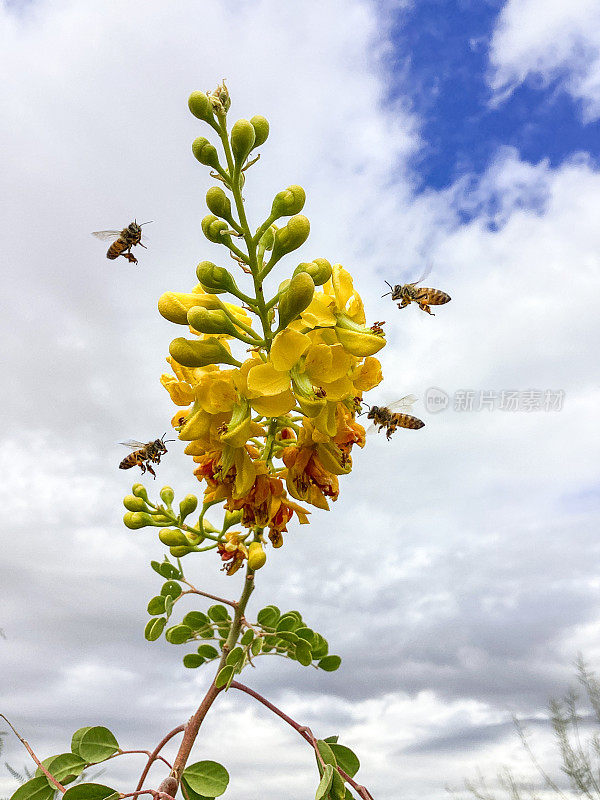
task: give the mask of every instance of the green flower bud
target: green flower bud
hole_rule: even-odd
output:
[[[259,245],[263,252],[266,250],[272,250],[274,243],[274,239],[276,230],[277,230],[276,226],[270,226],[260,238]]]
[[[141,483],[137,483],[132,486],[132,494],[137,497],[144,499],[146,501],[148,501],[148,497],[146,488]]]
[[[293,276],[287,288],[280,296],[278,305],[279,323],[278,330],[283,330],[290,322],[298,317],[310,304],[314,295],[315,285],[310,275],[305,272]]]
[[[152,518],[149,514],[141,512],[135,512],[129,511],[124,515],[123,520],[125,526],[131,529],[138,529],[152,524],[153,522]]]
[[[218,339],[209,339],[201,341],[189,340],[180,337],[173,340],[169,347],[170,354],[180,365],[188,367],[201,367],[221,363],[239,366],[239,363]]]
[[[234,124],[230,135],[232,151],[236,161],[239,164],[243,164],[254,146],[255,140],[255,131],[253,125],[247,119],[240,119]]]
[[[164,486],[160,492],[160,496],[163,501],[167,506],[171,506],[174,498],[174,492],[172,488],[168,486]]]
[[[210,166],[216,169],[220,169],[217,150],[205,137],[197,137],[192,144],[192,150],[195,157],[199,162],[205,165]]]
[[[248,548],[248,566],[253,570],[257,570],[264,566],[267,558],[261,543],[259,542],[252,542]]]
[[[213,121],[212,107],[207,95],[203,92],[199,91],[195,91],[190,94],[188,101],[188,106],[192,114],[199,119],[209,122]]]
[[[200,306],[192,308],[188,313],[187,319],[190,326],[199,333],[210,334],[227,334],[235,337],[239,331],[223,310],[208,310]]]
[[[198,503],[197,497],[191,494],[187,494],[179,504],[180,516],[182,520],[187,516],[195,511],[197,507]]]
[[[147,509],[146,503],[142,497],[137,497],[133,495],[128,495],[123,499],[123,503],[126,509],[130,511],[135,512],[146,511]]]
[[[180,558],[190,553],[195,551],[195,546],[171,546],[170,549],[170,554],[176,558]]]
[[[223,531],[227,530],[234,525],[238,524],[241,520],[242,516],[242,510],[236,510],[234,511],[226,511],[225,514],[223,526]],[[207,530],[206,526],[206,520],[204,523],[206,531]]]
[[[309,263],[301,263],[294,271],[294,275],[304,272],[310,275],[314,282],[315,286],[320,286],[326,283],[332,275],[332,268],[330,263],[326,259],[318,258]]]
[[[290,218],[290,219],[284,227],[278,229],[275,234],[272,257],[270,261],[274,263],[279,260],[282,256],[298,248],[305,242],[309,235],[310,229],[310,224],[308,219],[302,215],[297,215]]]
[[[179,545],[189,546],[189,543],[184,533],[176,529],[164,529],[159,532],[159,538],[161,542],[169,547]]]
[[[168,320],[177,324],[188,325],[187,314],[190,309],[200,305],[209,308],[218,308],[221,302],[214,298],[205,297],[197,293],[184,293],[166,292],[159,298],[158,305],[159,313]]]
[[[303,208],[306,198],[304,189],[298,185],[293,185],[284,190],[280,191],[274,198],[272,206],[271,216],[276,219],[285,216],[291,216],[299,213]]]
[[[222,231],[226,231],[229,230],[229,225],[223,220],[217,219],[219,218],[212,214],[204,217],[202,221],[202,230],[207,239],[215,243],[222,244],[231,240],[229,234],[222,234]]]
[[[213,186],[207,191],[206,202],[208,209],[217,216],[230,221],[231,219],[231,202],[223,190],[223,189],[217,186]]]
[[[234,279],[232,275],[225,268],[219,267],[208,261],[203,261],[198,264],[196,271],[197,277],[203,289],[214,294],[229,292],[235,294],[239,291]]]
[[[269,124],[266,118],[260,115],[255,115],[250,120],[255,132],[255,137],[254,148],[261,146],[267,139],[269,134]]]

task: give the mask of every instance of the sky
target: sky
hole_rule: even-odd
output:
[[[162,585],[148,561],[162,558],[163,546],[146,529],[131,531],[122,526],[122,498],[140,477],[117,469],[124,439],[150,440],[167,430],[174,408],[158,381],[174,330],[155,310],[160,293],[192,289],[197,262],[221,257],[199,228],[210,177],[191,155],[190,142],[207,131],[187,111],[187,96],[228,79],[232,120],[263,113],[272,129],[246,185],[248,215],[260,222],[277,191],[297,182],[305,187],[312,236],[286,267],[320,256],[351,271],[370,320],[386,320],[387,348],[380,354],[386,381],[370,396],[381,405],[413,392],[426,428],[368,440],[331,511],[313,513],[311,526],[293,527],[260,574],[250,613],[269,603],[299,610],[343,658],[339,672],[328,674],[269,659],[242,679],[320,736],[336,734],[361,757],[360,779],[378,800],[437,800],[481,769],[491,781],[503,763],[529,781],[532,772],[511,726],[512,713],[529,722],[541,763],[558,773],[545,718],[548,700],[573,684],[573,660],[581,651],[592,667],[600,668],[598,380],[600,269],[600,8],[595,0],[477,0],[248,2],[125,0],[118,7],[100,0],[5,0],[0,6],[0,131],[4,307],[0,322],[4,355],[2,473],[3,536],[0,570],[0,708],[42,757],[69,749],[71,732],[84,725],[107,724],[126,748],[150,748],[195,710],[212,675],[182,668],[183,647],[143,640],[147,602]],[[224,762],[233,778],[225,796],[234,800],[301,800],[316,791],[316,771],[306,743],[246,697],[229,692],[206,719],[195,754]],[[121,227],[133,219],[153,221],[137,265],[109,261],[90,231]],[[391,283],[415,280],[429,268],[428,283],[453,297],[430,318],[413,305],[400,311],[383,293]],[[153,492],[168,483],[179,497],[199,489],[178,441],[163,459]],[[213,559],[197,557],[186,570],[207,591],[237,597],[241,578],[224,576]],[[104,779],[125,788],[142,769],[135,756],[115,762]],[[2,759],[20,770],[27,755],[15,738],[4,737]],[[0,763],[0,797],[16,790],[15,780]]]

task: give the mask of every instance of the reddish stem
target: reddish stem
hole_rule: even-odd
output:
[[[261,695],[247,686],[236,681],[232,681],[230,686],[249,694],[268,708],[294,728],[303,738],[311,744],[319,761],[323,766],[323,761],[317,745],[317,741],[309,728],[298,723]],[[358,784],[343,770],[339,767],[336,767],[338,772],[343,779],[352,786],[363,800],[373,800],[373,797],[365,787]]]
[[[59,791],[64,794],[66,790],[46,768],[39,760],[28,743],[17,731],[4,714],[0,714],[0,717],[4,718],[17,737],[28,751],[34,761],[44,774]]]
[[[185,730],[185,725],[180,725],[175,728],[166,735],[158,744],[154,750],[149,756],[148,761],[143,771],[136,788],[136,792],[140,792],[149,770],[154,761],[156,760],[160,751],[166,744],[169,740],[179,733]],[[164,762],[169,766],[168,762]]]
[[[181,776],[201,725],[213,702],[224,687],[218,688],[213,681],[210,686],[203,700],[195,714],[191,717],[186,726],[183,738],[172,768],[170,775],[180,782]]]

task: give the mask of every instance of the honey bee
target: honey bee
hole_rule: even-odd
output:
[[[120,231],[116,230],[96,231],[91,234],[100,239],[105,240],[114,239],[106,254],[107,258],[113,260],[121,256],[125,257],[130,263],[138,263],[137,259],[131,252],[132,247],[138,245],[146,247],[141,241],[141,237],[142,233],[141,229],[142,225],[149,224],[153,221],[138,224],[135,220]]]
[[[450,296],[445,292],[436,289],[416,286],[429,274],[430,268],[417,281],[410,283],[392,286],[389,282],[385,281],[391,291],[381,296],[383,297],[391,294],[392,300],[402,300],[398,304],[398,308],[404,308],[412,302],[416,302],[422,310],[429,314],[433,315],[429,305],[443,305],[451,300]]]
[[[134,450],[134,451],[124,458],[119,465],[119,469],[128,469],[137,465],[141,467],[142,474],[148,470],[155,480],[156,475],[150,463],[160,464],[161,456],[168,451],[164,443],[176,440],[163,440],[166,433],[160,438],[145,444],[135,440],[130,440],[119,443]]]
[[[367,433],[375,431],[380,432],[384,427],[386,430],[386,437],[389,440],[398,427],[413,429],[420,429],[426,424],[418,418],[405,412],[410,410],[417,399],[414,395],[408,395],[393,403],[388,406],[368,406],[368,404],[364,403],[368,407],[367,419],[373,420],[373,423],[367,431]]]

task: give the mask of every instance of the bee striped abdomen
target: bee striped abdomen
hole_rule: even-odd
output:
[[[423,427],[425,423],[421,420],[412,415],[404,414],[394,414],[394,421],[397,426],[405,428],[414,429],[419,429]]]
[[[112,243],[107,252],[107,258],[113,260],[120,256],[125,249],[127,248],[127,244],[122,238],[118,238],[115,242]]]
[[[440,290],[427,288],[420,289],[418,296],[418,300],[423,301],[430,305],[441,305],[450,301],[451,297],[446,293]]]

